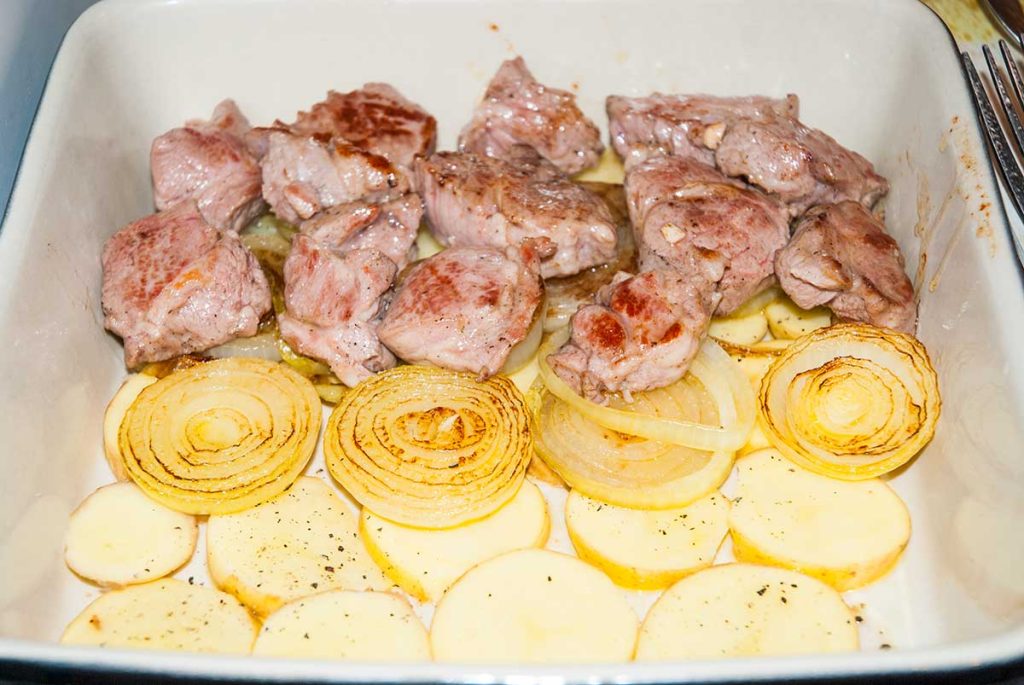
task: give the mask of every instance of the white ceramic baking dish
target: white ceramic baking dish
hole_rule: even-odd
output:
[[[0,240],[0,668],[0,673],[28,675],[43,670],[133,674],[154,673],[280,680],[487,682],[667,682],[960,671],[1019,662],[1024,652],[1024,381],[1024,289],[950,36],[936,16],[913,0],[585,1],[441,0],[370,2],[200,0],[107,0],[87,12],[69,32],[49,79]],[[287,118],[331,89],[348,90],[372,79],[390,82],[438,117],[441,148],[449,147],[497,64],[513,53],[521,53],[542,81],[575,88],[585,111],[603,125],[603,96],[612,93],[683,92],[800,94],[803,118],[868,156],[893,183],[886,205],[888,227],[901,243],[920,294],[921,334],[940,373],[945,407],[935,440],[919,460],[892,481],[912,510],[914,534],[906,556],[894,573],[848,600],[864,603],[874,634],[858,654],[787,659],[545,668],[363,665],[66,648],[54,644],[63,626],[96,592],[67,572],[60,557],[66,516],[87,491],[111,478],[102,465],[100,429],[103,407],[124,374],[120,344],[102,331],[99,295],[101,246],[116,228],[152,210],[147,156],[151,138],[189,118],[206,116],[221,98],[232,96],[255,123]]]

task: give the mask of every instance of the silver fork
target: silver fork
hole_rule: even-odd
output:
[[[1019,216],[1024,220],[1024,173],[1020,163],[1024,156],[1024,130],[1019,113],[1024,107],[1024,83],[1007,42],[1001,39],[998,45],[1008,78],[999,67],[991,50],[987,44],[982,47],[990,75],[1004,115],[1012,132],[1014,145],[1007,136],[970,56],[966,51],[961,52],[963,66],[968,79],[978,116],[983,125],[998,167]],[[1018,257],[1024,265],[1024,240],[1010,225]],[[1019,44],[1024,51],[1024,33],[1016,35]],[[1006,86],[1006,79],[1011,83],[1013,96]]]

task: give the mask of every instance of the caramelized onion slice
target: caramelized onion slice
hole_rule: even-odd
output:
[[[684,506],[701,498],[721,485],[729,475],[733,461],[733,453],[728,451],[708,452],[620,433],[603,427],[585,417],[569,405],[548,392],[539,379],[529,393],[536,426],[535,448],[541,459],[571,487],[592,498],[620,506],[638,509],[664,509]],[[718,420],[715,402],[699,381],[690,375],[674,386],[671,398],[658,398],[658,402],[671,403],[682,416],[696,423],[713,423]],[[646,404],[653,402],[648,396],[635,401]]]
[[[449,528],[493,513],[513,496],[523,481],[533,449],[530,419],[522,394],[508,378],[499,375],[480,383],[470,375],[425,366],[401,366],[375,375],[347,392],[330,416],[323,442],[328,471],[355,499],[372,512],[399,523],[426,528]]]
[[[284,491],[299,475],[314,452],[321,420],[321,405],[314,387],[302,376],[283,365],[256,358],[229,358],[211,361],[174,372],[145,388],[131,405],[120,428],[118,441],[126,472],[152,499],[176,510],[192,514],[228,514],[248,509]]]
[[[904,465],[921,450],[933,435],[941,405],[937,376],[923,345],[910,335],[852,322],[819,329],[797,340],[777,358],[763,379],[759,395],[760,417],[765,433],[774,446],[793,462],[820,474],[846,480],[858,480],[876,477]]]
[[[583,398],[554,373],[546,359],[568,339],[568,328],[554,333],[541,347],[538,354],[540,374],[548,391],[588,419],[605,428],[621,433],[700,450],[732,452],[742,447],[754,425],[756,410],[753,393],[748,382],[734,360],[712,340],[705,339],[697,356],[692,362],[688,374],[700,382],[714,401],[717,413],[714,421],[706,422],[687,418],[678,402],[664,401],[673,395],[681,381],[667,387],[633,394],[633,403],[616,396],[611,397],[607,407]]]

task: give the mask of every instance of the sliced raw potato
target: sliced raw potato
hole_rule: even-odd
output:
[[[266,616],[287,602],[327,590],[388,590],[391,584],[370,557],[358,534],[358,518],[324,481],[309,477],[300,477],[291,488],[274,499],[241,513],[209,517],[207,532],[208,569],[214,582],[224,590],[234,595],[258,615]]]
[[[198,534],[198,524],[193,516],[172,510],[150,499],[134,483],[122,482],[102,487],[86,498],[70,517],[65,542],[65,560],[70,569],[79,575],[100,584],[115,587],[152,581],[169,574],[186,563],[194,552]]]
[[[719,317],[713,318],[709,326],[708,335],[720,341],[741,345],[750,345],[761,341],[768,331],[768,322],[764,314],[758,310],[754,312],[740,317]]]
[[[792,568],[819,579],[842,591],[862,586],[876,579],[891,568],[908,542],[911,531],[910,518],[906,506],[890,487],[880,480],[842,481],[815,474],[792,463],[774,449],[767,449],[745,456],[737,462],[738,483],[729,521],[736,559]]]
[[[408,602],[395,594],[375,592],[329,591],[297,600],[283,606],[265,620],[253,647],[255,656],[397,662],[429,661],[431,657],[428,633]]]
[[[600,502],[572,490],[567,499],[565,513],[568,532],[579,557],[607,573],[615,582],[628,588],[650,590],[665,588],[684,576],[711,565],[718,550],[728,531],[728,500],[717,492],[682,508],[659,510],[628,509]]]
[[[830,326],[832,322],[831,312],[826,307],[817,307],[810,310],[801,309],[787,297],[773,301],[765,307],[764,312],[770,332],[775,338],[790,339],[796,339],[816,329]]]
[[[249,653],[259,627],[249,613],[234,597],[213,588],[191,584],[173,579],[163,579],[149,583],[107,592],[91,603],[66,628],[61,638],[63,644],[124,648],[139,648],[239,654]]]
[[[360,522],[360,532],[371,556],[398,586],[421,601],[438,601],[447,589],[469,569],[486,560],[516,549],[543,546],[547,540],[550,524],[546,502],[538,487],[526,480],[515,496],[497,512],[478,520],[449,529],[432,529],[416,528],[395,523],[364,510]]]
[[[633,656],[638,621],[622,592],[600,571],[573,557],[546,550],[532,549],[512,552],[482,563],[465,574],[445,595],[437,607],[431,627],[431,642],[434,656],[437,661],[487,663],[580,663],[628,661]]]
[[[104,414],[103,431],[104,451],[106,459],[116,479],[120,481],[129,481],[130,478],[125,468],[118,442],[119,431],[127,410],[144,388],[157,382],[158,378],[147,374],[129,374],[108,405]]]
[[[682,579],[665,592],[651,608],[641,628],[636,653],[637,660],[673,660],[823,653],[857,650],[858,634],[853,613],[835,590],[819,581],[792,571],[764,566],[740,563],[715,566]]]

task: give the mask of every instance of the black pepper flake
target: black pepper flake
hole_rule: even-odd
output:
[[[194,585],[194,578],[193,576],[189,576],[188,578],[188,582],[190,585]]]
[[[767,590],[767,586],[763,587],[757,591],[758,596],[763,596]]]
[[[329,573],[334,573],[336,569],[332,566],[330,566],[329,565],[324,567],[325,571]]]
[[[546,577],[548,582],[552,582],[552,578],[550,575]]]
[[[788,599],[784,596],[782,596],[781,598],[780,596],[780,601],[785,604],[788,603]]]
[[[312,581],[311,586],[313,589],[317,589],[318,587],[318,582],[313,582]]]
[[[880,645],[880,649],[885,650],[891,649],[892,648],[891,644],[887,643],[883,643]]]
[[[305,632],[303,637],[307,640],[310,639],[309,633],[307,632]]]
[[[858,615],[856,617],[855,615],[855,620],[857,623],[861,623],[865,620],[864,619],[862,616]]]

